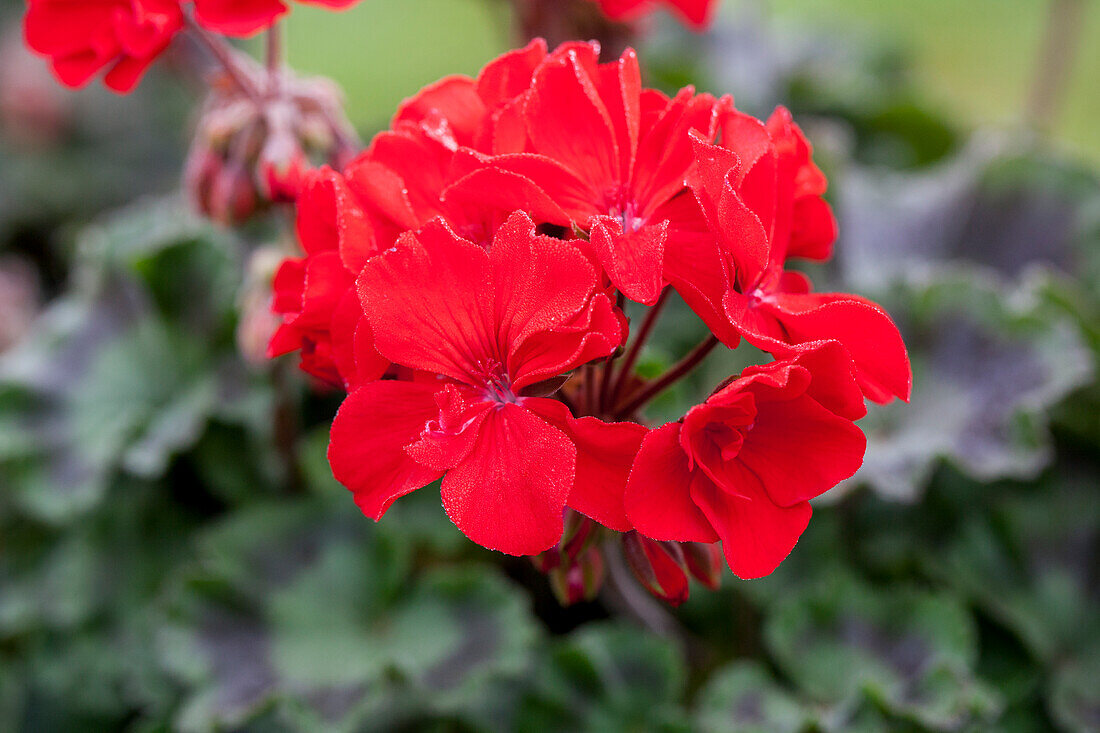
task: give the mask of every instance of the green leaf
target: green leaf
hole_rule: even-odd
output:
[[[971,476],[987,482],[1001,477],[1034,478],[1053,456],[1047,424],[1050,407],[1092,379],[1095,367],[1074,323],[1046,309],[1030,285],[1014,292],[994,277],[960,270],[919,285],[896,287],[887,308],[900,322],[913,363],[914,386],[911,404],[896,403],[873,410],[861,424],[869,440],[864,466],[851,482],[869,484],[886,497],[910,501],[920,496],[938,460],[946,459]]]
[[[766,622],[765,639],[781,667],[805,693],[818,702],[834,705],[855,705],[860,699],[871,701],[894,714],[935,730],[952,730],[991,719],[1000,711],[997,696],[976,678],[977,645],[973,623],[964,608],[950,598],[904,586],[876,592],[844,576],[824,578],[816,588],[797,593],[774,608]]]
[[[732,729],[744,733],[796,733],[804,729],[811,717],[809,711],[789,692],[780,688],[759,662],[735,662],[715,672],[700,693],[696,706],[696,719],[700,730],[706,733],[724,733]]]
[[[1100,535],[1100,510],[1096,507],[1094,478],[1087,474],[1075,474],[1062,469],[1037,486],[1011,491],[1001,490],[989,516],[970,516],[956,536],[922,557],[921,562],[933,577],[959,592],[1016,635],[1036,658],[1050,662],[1076,651],[1091,634],[1100,635],[1100,624],[1094,614],[1097,595],[1092,576],[1094,560],[1090,553]]]
[[[1100,676],[1100,644],[1082,649],[1078,657],[1067,662],[1056,671],[1052,681],[1049,703],[1051,714],[1064,730],[1084,733],[1100,729],[1100,686],[1096,683]]]
[[[538,664],[532,689],[522,700],[516,729],[556,731],[677,731],[689,729],[686,713],[677,703],[684,685],[685,673],[680,655],[671,643],[631,627],[612,625],[589,625],[553,646],[546,659]]]
[[[514,589],[487,570],[476,568],[442,568],[418,577],[410,572],[408,546],[359,514],[343,496],[339,502],[326,499],[255,506],[228,519],[201,538],[196,564],[182,579],[170,605],[160,641],[163,664],[190,690],[175,724],[183,731],[242,725],[271,714],[292,730],[356,729],[375,716],[417,717],[476,714],[477,702],[497,684],[518,678],[527,669],[536,632],[523,600]]]

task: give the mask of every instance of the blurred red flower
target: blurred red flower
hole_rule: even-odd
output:
[[[714,10],[719,0],[660,0],[661,4],[669,8],[695,29],[702,29],[709,25]],[[656,0],[596,0],[605,14],[615,20],[630,20],[653,10],[657,4]]]
[[[193,0],[196,21],[209,30],[233,37],[248,37],[270,26],[289,10],[287,3],[282,0]],[[347,9],[360,0],[296,0],[308,4],[336,10]]]
[[[179,0],[29,0],[24,29],[26,42],[31,49],[49,58],[55,75],[65,85],[76,88],[83,85],[105,68],[104,84],[112,90],[124,93],[134,88],[149,65],[167,47],[175,33],[182,28],[184,20]]]
[[[245,37],[267,28],[288,11],[288,5],[280,0],[120,0],[119,0],[28,0],[24,26],[25,41],[31,49],[49,58],[55,75],[65,86],[80,87],[105,68],[104,84],[115,92],[127,93],[135,87],[148,67],[168,46],[174,35],[184,27],[188,6],[193,4],[195,20],[206,29],[230,36]],[[359,0],[299,0],[336,10],[348,8]]]

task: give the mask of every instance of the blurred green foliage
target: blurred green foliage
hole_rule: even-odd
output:
[[[654,43],[661,80],[702,76],[764,111],[777,98],[790,99],[829,172],[842,233],[836,262],[811,272],[818,283],[879,298],[898,321],[912,349],[916,381],[912,404],[871,409],[866,470],[824,498],[798,548],[772,577],[747,583],[727,575],[719,592],[697,588],[676,615],[682,633],[663,638],[618,618],[601,601],[561,610],[530,565],[474,547],[446,520],[433,487],[399,500],[380,525],[364,518],[329,472],[323,452],[338,396],[312,390],[288,363],[255,366],[240,358],[236,339],[248,257],[279,236],[275,219],[236,235],[197,220],[172,191],[179,167],[181,95],[159,74],[125,101],[82,92],[68,136],[38,151],[0,143],[0,257],[29,262],[42,284],[41,312],[22,338],[0,354],[0,731],[769,731],[1092,731],[1100,728],[1100,377],[1100,184],[1095,173],[1022,138],[973,138],[910,85],[901,57],[880,45],[845,48],[811,35],[798,55],[763,61],[752,73],[766,82],[740,93],[736,43],[687,48],[671,32]],[[343,70],[363,126],[381,125],[398,97],[442,73],[471,70],[506,43],[504,22],[473,0],[362,4],[351,17],[298,12],[290,48],[305,70]],[[712,354],[695,377],[652,405],[653,420],[675,418],[704,390],[760,356],[747,349]],[[661,370],[698,340],[697,323],[681,303],[672,303],[641,360],[643,370]],[[368,42],[388,63],[355,69],[344,62],[365,18],[379,24]],[[433,33],[432,54],[408,63],[410,38]],[[408,37],[382,31],[409,12]]]

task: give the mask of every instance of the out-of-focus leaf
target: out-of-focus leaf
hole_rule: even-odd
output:
[[[197,441],[211,418],[250,419],[248,410],[239,409],[256,391],[236,354],[232,338],[233,293],[239,274],[229,239],[182,210],[180,202],[150,200],[87,229],[81,238],[72,291],[51,305],[36,322],[30,337],[0,358],[0,431],[23,436],[0,451],[0,474],[11,491],[3,498],[37,519],[59,525],[94,508],[117,471],[150,478],[163,475],[173,457]]]
[[[1100,651],[1100,645],[1080,648],[1078,657],[1069,661],[1056,671],[1051,686],[1049,705],[1052,716],[1065,730],[1083,733],[1100,729]]]
[[[242,277],[242,242],[224,229],[220,229],[196,214],[179,195],[142,200],[83,230],[77,241],[78,254],[88,267],[122,270],[135,276],[162,317],[175,323],[183,324],[197,336],[209,340],[220,334],[224,338],[228,319],[232,318]]]
[[[1078,278],[1095,293],[1100,272],[1100,213],[1100,181],[1094,172],[1027,150],[1027,141],[975,139],[961,155],[927,171],[903,173],[852,167],[837,180],[841,239],[836,251],[843,284],[860,292],[881,293],[898,280],[927,279],[947,265],[968,264],[988,269],[1012,280],[1039,264]]]
[[[156,73],[133,94],[119,96],[99,88],[63,92],[66,108],[64,113],[72,128],[69,137],[48,148],[12,145],[0,138],[0,242],[21,229],[85,221],[109,207],[122,205],[150,192],[165,191],[177,187],[183,151],[178,136],[179,124],[192,100],[177,83],[159,83]]]
[[[737,662],[714,672],[699,696],[696,705],[696,719],[700,730],[709,733],[724,733],[732,729],[744,733],[796,733],[803,730],[811,715],[792,694],[780,687],[760,664],[753,662]]]
[[[610,626],[587,626],[550,649],[549,657],[537,665],[532,689],[522,701],[516,728],[524,730],[567,731],[690,731],[687,714],[677,703],[683,687],[685,675],[681,658],[671,643],[630,627]]]
[[[490,574],[474,569],[447,569],[410,581],[407,547],[344,504],[313,500],[306,504],[255,507],[236,516],[206,536],[201,545],[199,561],[174,599],[160,645],[164,664],[192,690],[177,718],[180,729],[197,730],[243,725],[266,710],[277,709],[281,720],[295,730],[351,728],[396,700],[406,701],[392,714],[408,715],[410,706],[424,714],[458,714],[479,698],[485,685],[523,673],[535,632],[523,603],[514,590]]]
[[[807,695],[819,702],[837,705],[856,705],[861,698],[871,701],[889,711],[933,730],[955,730],[992,719],[999,711],[998,698],[974,674],[977,652],[975,629],[964,608],[948,597],[901,586],[877,592],[842,576],[823,579],[817,588],[797,593],[774,608],[766,623],[765,637],[780,666]]]
[[[938,579],[961,592],[1000,623],[1015,633],[1036,658],[1050,662],[1076,653],[1094,635],[1100,638],[1100,624],[1094,611],[1100,595],[1095,587],[1095,549],[1100,538],[1100,513],[1095,486],[1087,475],[1079,476],[1059,472],[1030,492],[1015,492],[997,501],[990,516],[969,516],[954,539],[922,557],[922,564]]]
[[[970,475],[985,481],[1005,477],[1030,478],[1036,476],[1052,457],[1046,417],[1051,406],[1093,377],[1093,362],[1073,322],[1046,309],[1038,298],[1039,284],[1012,292],[994,276],[960,272],[918,285],[896,287],[885,303],[900,323],[913,362],[914,386],[911,404],[897,403],[873,410],[861,424],[869,439],[865,465],[852,481],[868,483],[885,496],[911,501],[919,497],[937,459],[947,459]]]

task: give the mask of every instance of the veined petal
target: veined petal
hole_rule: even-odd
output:
[[[592,297],[586,309],[569,322],[548,331],[534,335],[512,350],[509,360],[509,372],[513,375],[515,389],[519,390],[534,383],[565,373],[585,363],[611,355],[623,342],[626,330],[621,319],[622,313],[601,293]]]
[[[562,163],[580,174],[590,187],[598,191],[610,189],[623,181],[619,167],[620,154],[614,131],[615,127],[594,83],[574,50],[564,56],[544,63],[535,74],[532,93],[528,98],[525,110],[529,136],[536,151]]]
[[[401,103],[392,121],[394,127],[403,122],[419,123],[435,113],[447,120],[460,144],[471,145],[487,113],[487,107],[479,94],[476,82],[467,76],[455,75],[447,77],[424,88],[417,94]]]
[[[654,304],[659,296],[664,283],[663,276],[668,220],[656,225],[646,225],[635,231],[624,232],[622,223],[610,217],[601,216],[594,219],[591,229],[591,244],[610,280],[627,298],[648,305]]]
[[[839,341],[849,353],[855,367],[855,376],[865,395],[874,402],[885,403],[896,397],[908,402],[911,393],[912,375],[907,352],[900,334],[889,316],[877,305],[868,300],[850,294],[796,294],[780,293],[775,296],[774,305],[767,308],[767,312],[777,320],[786,332],[788,343],[796,344],[829,339]]]
[[[566,435],[530,411],[515,404],[504,404],[486,412],[476,439],[467,457],[446,475],[442,484],[442,499],[445,510],[457,527],[473,541],[485,547],[513,555],[535,555],[557,544],[563,532],[563,512],[574,480],[577,450]]]
[[[415,369],[438,373],[468,383],[477,383],[491,360],[502,361],[497,349],[495,329],[492,324],[493,302],[489,256],[482,248],[457,236],[438,219],[417,232],[403,235],[395,247],[369,261],[358,278],[359,294],[372,329],[377,350],[390,361]]]
[[[354,494],[356,503],[367,516],[378,521],[396,499],[439,478],[442,473],[425,467],[413,460],[405,451],[406,446],[418,439],[426,423],[438,416],[438,408],[433,398],[435,385],[396,381],[375,381],[363,385],[350,394],[341,406],[333,422],[328,453],[328,458],[335,477]]]
[[[852,476],[862,464],[866,445],[865,436],[855,424],[830,412],[805,394],[793,399],[759,403],[754,426],[748,433],[736,460],[753,473],[774,503],[786,507],[807,501],[831,489],[839,482]]]

